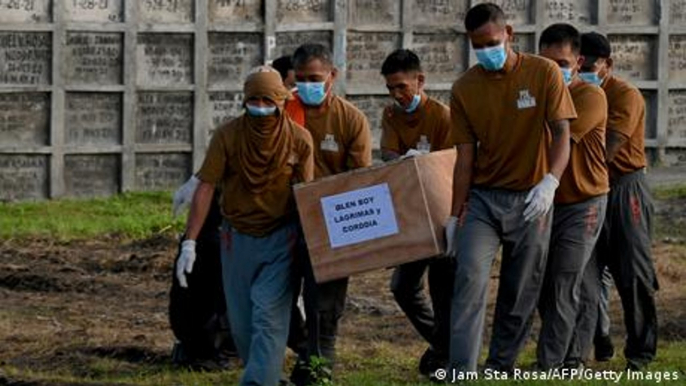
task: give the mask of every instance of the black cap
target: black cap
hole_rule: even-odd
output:
[[[599,58],[609,58],[611,55],[611,46],[608,40],[604,35],[594,32],[581,34],[581,48],[580,53],[582,56]]]

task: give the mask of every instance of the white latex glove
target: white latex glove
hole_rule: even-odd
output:
[[[176,217],[186,208],[189,206],[192,201],[195,191],[201,181],[193,175],[189,180],[182,185],[175,193],[173,199],[173,216]]]
[[[526,198],[525,202],[527,205],[523,213],[526,222],[532,221],[547,213],[552,207],[556,189],[559,185],[558,179],[549,172],[536,186],[532,188]]]
[[[416,149],[410,149],[406,152],[407,153],[399,158],[401,159],[405,159],[410,158],[421,155],[425,154],[425,153]]]
[[[450,216],[445,226],[446,250],[445,255],[451,258],[455,258],[457,254],[457,232],[459,219],[455,216]]]
[[[193,268],[194,263],[196,259],[196,240],[186,240],[182,242],[181,252],[178,258],[176,269],[176,275],[182,288],[187,288],[188,286],[186,275],[191,273]]]

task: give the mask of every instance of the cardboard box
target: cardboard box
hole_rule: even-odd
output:
[[[353,171],[295,186],[295,196],[316,280],[320,283],[375,269],[393,266],[442,254],[445,248],[444,225],[450,214],[453,174],[457,151],[451,149],[378,166]]]

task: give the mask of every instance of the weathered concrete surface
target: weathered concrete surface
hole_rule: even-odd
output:
[[[120,190],[169,188],[199,167],[214,128],[242,112],[241,83],[251,67],[290,54],[304,42],[319,42],[331,48],[340,71],[336,90],[358,105],[369,117],[378,151],[381,109],[390,102],[379,67],[389,52],[400,47],[412,48],[422,57],[427,75],[427,92],[448,104],[451,83],[476,60],[461,23],[470,5],[487,0],[375,0],[163,0],[141,1],[109,0],[23,0],[0,2],[0,161],[20,167],[6,168],[2,183],[13,192],[4,194],[3,199],[59,197],[66,195],[103,195]],[[661,165],[686,166],[686,0],[495,0],[504,10],[515,30],[514,49],[525,52],[536,51],[536,36],[551,22],[570,22],[584,29],[607,33],[615,51],[615,71],[639,86],[647,102],[646,141],[651,158]],[[95,180],[92,190],[81,185],[76,175],[98,171],[117,174],[116,178]]]

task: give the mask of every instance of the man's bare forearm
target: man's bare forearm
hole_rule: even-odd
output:
[[[196,240],[205,221],[210,208],[214,193],[214,185],[205,182],[201,182],[195,192],[191,206],[186,229],[186,239]]]
[[[458,146],[458,156],[455,165],[453,177],[453,191],[451,215],[459,218],[462,214],[464,206],[467,201],[470,187],[472,182],[475,152],[475,144],[463,144]]]
[[[561,120],[550,123],[553,138],[549,153],[549,167],[550,173],[554,175],[559,181],[567,166],[570,156],[570,125],[568,120]]]

